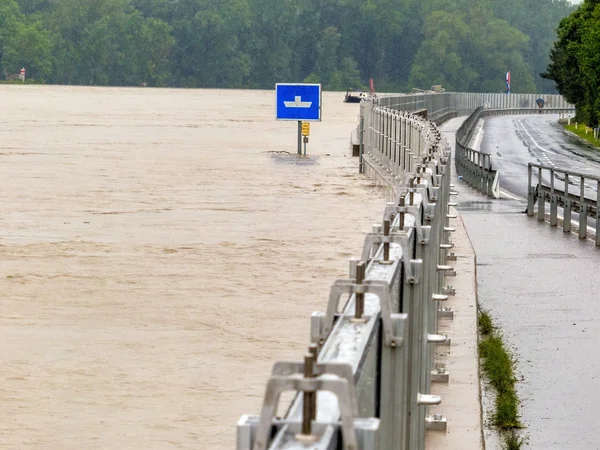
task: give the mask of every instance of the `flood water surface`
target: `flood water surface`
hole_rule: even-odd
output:
[[[235,423],[242,413],[258,414],[269,371],[275,360],[301,360],[308,341],[310,312],[325,309],[330,284],[347,274],[348,259],[361,253],[364,232],[380,219],[385,204],[381,192],[357,172],[357,158],[350,157],[348,136],[357,122],[358,106],[344,104],[340,93],[324,93],[323,122],[312,124],[307,158],[295,156],[297,125],[274,119],[274,92],[248,91],[172,90],[0,86],[0,170],[2,206],[0,217],[0,449],[232,449],[235,445]]]

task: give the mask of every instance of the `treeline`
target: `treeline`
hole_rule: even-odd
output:
[[[0,73],[10,76],[25,66],[28,76],[40,82],[61,84],[253,88],[272,88],[276,82],[320,82],[329,90],[364,87],[370,77],[379,91],[405,91],[440,84],[449,91],[503,92],[505,72],[512,71],[512,92],[552,92],[555,84],[538,76],[545,70],[558,23],[573,10],[567,0],[141,0],[0,0]]]
[[[590,126],[597,127],[600,121],[600,0],[585,0],[576,11],[561,21],[558,30],[558,38],[551,52],[550,61],[547,72],[541,76],[555,81],[559,91],[568,101],[576,105],[577,115],[577,120],[585,123]]]

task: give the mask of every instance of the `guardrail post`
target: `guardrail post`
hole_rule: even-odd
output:
[[[538,170],[538,191],[537,195],[538,199],[538,221],[545,221],[545,198],[542,188],[541,190],[542,182],[542,170],[541,166]]]
[[[484,160],[486,169],[486,180],[487,186],[486,193],[488,198],[493,198],[494,196],[493,192],[494,182],[496,172],[492,172],[491,167],[491,155],[484,155],[486,156]]]
[[[550,227],[556,227],[558,222],[558,200],[557,195],[555,191],[554,181],[555,175],[554,170],[550,170],[551,182],[551,187],[550,210]]]
[[[565,174],[564,189],[565,194],[564,207],[563,230],[563,232],[571,232],[571,215],[572,201],[569,195],[569,177],[568,173]]]
[[[532,168],[531,164],[528,164],[528,192],[527,215],[531,218],[534,214],[535,191],[535,189],[532,185]]]
[[[585,179],[582,175],[580,178],[580,200],[579,223],[579,238],[584,240],[587,236],[587,220],[588,206],[585,201]]]
[[[482,167],[483,161],[482,155],[481,153],[477,153],[477,182],[476,189],[480,191],[478,192],[484,193],[486,192],[484,188],[484,186],[483,165]]]

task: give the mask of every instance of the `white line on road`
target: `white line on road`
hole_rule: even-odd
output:
[[[516,200],[522,200],[522,198],[514,196],[505,191],[501,190],[500,191],[501,195],[502,195],[511,199]]]
[[[532,136],[529,131],[524,125],[520,119],[517,119],[517,121],[522,127],[525,132],[529,137],[536,147],[540,149],[543,152],[547,152],[550,151],[540,146],[537,142]]]

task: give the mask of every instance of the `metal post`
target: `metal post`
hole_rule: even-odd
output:
[[[360,321],[363,319],[364,309],[364,293],[355,293],[355,320]],[[361,262],[357,264],[356,271],[356,285],[362,285],[364,281],[365,273],[365,264],[362,260]]]
[[[554,170],[550,171],[551,180],[551,184],[550,215],[550,227],[556,227],[558,222],[558,202],[557,195],[555,192],[554,180],[555,176]]]
[[[389,242],[385,242],[383,245],[383,261],[388,263],[389,259],[389,254],[390,246]],[[383,232],[384,236],[389,237],[390,233],[390,221],[388,220],[384,220],[383,225]]]
[[[527,215],[531,218],[534,214],[535,189],[532,185],[532,168],[531,164],[528,164],[528,192]]]
[[[538,170],[538,221],[545,221],[545,199],[544,194],[542,188],[542,170],[541,166]]]
[[[584,240],[587,236],[587,205],[585,202],[585,180],[583,176],[580,179],[580,200],[579,223],[579,238]]]
[[[564,190],[565,194],[564,207],[563,232],[571,232],[571,223],[572,201],[569,196],[569,174],[565,172],[565,183],[564,181],[565,186]]]
[[[297,147],[297,151],[298,155],[302,155],[302,121],[298,121],[298,130]]]
[[[310,436],[312,433],[312,426],[313,406],[315,403],[315,398],[314,400],[315,392],[313,391],[303,391],[303,409],[302,432],[302,436]],[[313,354],[305,354],[304,378],[314,378],[314,358]]]

